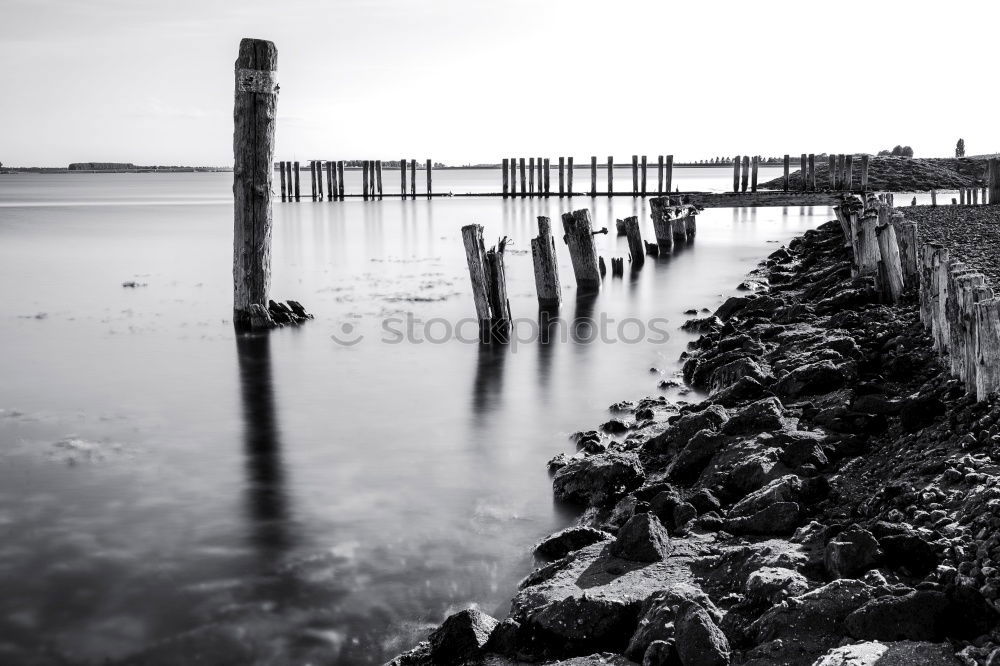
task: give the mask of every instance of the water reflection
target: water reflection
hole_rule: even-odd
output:
[[[291,539],[288,530],[289,511],[284,467],[281,455],[281,435],[275,408],[271,368],[270,339],[268,334],[248,334],[236,336],[242,402],[246,482],[245,510],[250,528],[250,539],[265,562],[273,562],[273,556],[289,548]]]
[[[510,352],[508,346],[503,344],[479,344],[473,391],[473,411],[477,425],[483,425],[484,417],[491,412],[499,411],[499,404],[502,398],[503,374],[507,356]]]
[[[573,321],[570,327],[571,338],[576,344],[585,345],[594,342],[598,337],[599,331],[593,319],[595,305],[599,292],[594,291],[590,292],[579,292],[576,301]]]

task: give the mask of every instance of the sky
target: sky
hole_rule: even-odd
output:
[[[241,37],[269,38],[277,44],[279,86],[275,160],[428,158],[448,164],[498,162],[503,156],[616,156],[674,154],[679,161],[744,154],[780,155],[807,152],[873,152],[899,144],[912,146],[917,156],[950,156],[962,136],[969,154],[1000,152],[999,96],[989,77],[1000,2],[955,0],[925,11],[923,3],[883,0],[812,2],[572,0],[270,0],[0,0],[0,162],[12,166],[63,166],[74,161],[114,161],[141,164],[232,165],[233,66]]]

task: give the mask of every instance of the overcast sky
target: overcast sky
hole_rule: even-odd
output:
[[[71,161],[125,161],[143,164],[232,164],[233,65],[241,36],[273,39],[279,51],[279,96],[276,159],[430,158],[448,163],[485,162],[515,155],[618,155],[674,153],[681,160],[721,155],[869,151],[910,143],[918,156],[949,156],[959,135],[965,138],[969,154],[1000,151],[999,97],[990,78],[999,8],[996,2],[954,0],[928,13],[920,3],[877,0],[722,2],[548,0],[489,2],[473,0],[241,0],[0,0],[0,123],[0,162],[10,165],[62,166]]]

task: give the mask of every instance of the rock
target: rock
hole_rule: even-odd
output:
[[[697,510],[690,502],[682,502],[675,507],[672,515],[673,519],[673,525],[675,529],[680,530],[685,529],[685,526],[699,514]]]
[[[619,434],[628,431],[629,427],[626,423],[618,419],[611,419],[600,426],[602,431],[613,434]]]
[[[785,475],[750,493],[732,507],[729,515],[733,517],[751,515],[779,502],[798,502],[801,496],[803,484],[801,478],[795,475]]]
[[[637,606],[621,600],[590,596],[585,593],[554,601],[542,607],[529,617],[528,624],[535,642],[544,646],[544,654],[548,657],[580,656],[602,651],[620,652],[624,649],[627,639],[634,631],[637,620]]]
[[[688,497],[688,500],[697,510],[701,514],[707,513],[713,511],[718,511],[721,507],[721,503],[710,490],[706,488],[702,488],[697,491]]]
[[[835,365],[831,360],[823,360],[803,365],[793,370],[779,380],[775,387],[778,394],[787,398],[796,398],[800,396],[831,392],[845,385],[847,378],[847,374],[842,367]]]
[[[430,651],[430,643],[427,641],[422,641],[410,650],[397,656],[393,659],[385,664],[385,666],[433,666],[433,661]],[[150,661],[145,653],[141,653],[135,659],[135,663],[144,665],[156,666],[158,663],[155,658]],[[198,657],[200,661],[206,655],[199,653]],[[178,662],[173,661],[169,662],[162,662],[166,665]],[[131,664],[133,660],[131,659],[124,663]],[[228,663],[233,663],[230,655]]]
[[[747,357],[743,357],[732,361],[717,368],[711,373],[708,383],[709,390],[714,393],[732,386],[745,377],[749,377],[760,383],[764,383],[768,375],[757,361]]]
[[[609,652],[603,652],[581,657],[576,657],[558,661],[558,666],[636,666],[633,662],[625,658],[620,655]],[[484,664],[481,666],[492,666],[489,664]]]
[[[573,526],[555,533],[545,538],[536,546],[534,551],[537,556],[548,559],[559,559],[576,550],[598,542],[613,539],[612,535],[607,532],[590,527],[582,526]]]
[[[642,666],[683,666],[681,663],[677,654],[675,644],[673,640],[666,641],[658,640],[650,644],[642,658]]]
[[[722,326],[722,322],[717,316],[711,316],[707,317],[690,319],[684,322],[681,326],[682,330],[690,332],[703,333],[720,329]]]
[[[759,605],[772,605],[777,604],[789,597],[799,596],[809,591],[808,581],[803,575],[791,569],[780,567],[763,567],[749,574],[745,587],[745,593],[748,600],[752,603]]]
[[[712,405],[700,411],[685,414],[678,419],[665,431],[647,441],[643,447],[646,452],[656,454],[666,454],[675,455],[698,431],[705,430],[716,431],[725,424],[728,419],[728,413],[725,408],[718,405]]]
[[[554,493],[557,500],[592,506],[604,506],[616,500],[623,495],[641,485],[645,476],[636,454],[609,452],[571,461],[556,471],[553,480]]]
[[[779,457],[781,451],[773,447],[748,453],[741,461],[736,464],[725,478],[725,486],[736,497],[741,497],[765,486],[770,482],[789,474],[791,470],[781,463]]]
[[[915,432],[931,424],[939,417],[945,414],[945,404],[939,399],[933,396],[914,396],[904,400],[900,409],[900,417],[902,428],[908,432]]]
[[[479,656],[498,623],[495,619],[476,609],[466,609],[450,616],[429,637],[431,653],[434,663],[447,664],[461,663]]]
[[[817,468],[825,467],[829,462],[828,458],[821,445],[824,437],[821,433],[817,433],[806,431],[790,431],[781,433],[780,439],[784,444],[780,454],[780,460],[789,467],[795,469],[807,465],[812,465]]]
[[[756,400],[765,394],[765,387],[763,383],[753,377],[746,376],[741,378],[730,386],[715,393],[712,397],[714,402],[728,408],[734,407],[740,403],[750,400]]]
[[[956,657],[951,645],[925,642],[899,641],[886,643],[874,642],[867,642],[835,648],[816,661],[812,666],[961,666],[962,662]]]
[[[945,638],[949,620],[948,615],[952,607],[944,593],[930,590],[918,590],[902,596],[890,596],[874,599],[850,614],[845,620],[845,628],[851,637],[869,640],[896,640],[905,639],[921,641],[939,641]]]
[[[654,562],[662,560],[669,556],[672,549],[668,533],[656,516],[650,513],[636,514],[620,529],[615,540],[610,546],[611,554],[624,559],[640,562]]]
[[[735,296],[726,300],[715,312],[715,316],[724,321],[725,321],[744,308],[749,303],[751,299],[747,297]]]
[[[885,561],[888,566],[903,569],[911,575],[919,577],[925,576],[938,566],[940,559],[934,548],[914,531],[902,534],[887,535],[880,538],[879,542],[885,554]]]
[[[845,618],[872,598],[873,590],[866,584],[858,580],[840,579],[787,601],[768,610],[751,625],[749,632],[757,644],[780,639],[787,641],[798,641],[824,651],[840,640],[843,633],[843,623]]]
[[[676,616],[675,611],[682,603],[695,602],[707,610],[714,620],[721,620],[721,614],[704,592],[693,584],[678,584],[669,589],[655,594],[644,603],[636,630],[629,642],[625,655],[631,659],[638,660],[647,652],[648,646],[657,641],[673,641]]]
[[[718,627],[704,608],[693,602],[686,602],[678,608],[678,618],[675,624],[675,646],[681,662],[684,666],[728,666],[730,662],[730,645],[725,635]]]
[[[741,409],[727,421],[722,429],[724,433],[729,435],[750,434],[771,430],[783,429],[788,422],[784,417],[784,411],[779,399],[770,397],[752,403]]]
[[[726,519],[723,529],[734,534],[764,535],[779,534],[791,534],[797,526],[800,519],[800,511],[799,504],[795,502],[778,502],[749,516]]]
[[[855,526],[838,535],[827,543],[824,555],[824,562],[827,572],[834,578],[853,578],[877,566],[883,557],[883,553],[878,542],[872,534],[865,529]]]
[[[717,451],[722,448],[727,440],[727,436],[710,429],[703,429],[694,434],[673,460],[668,469],[668,478],[675,480],[686,481],[694,480],[709,463]]]

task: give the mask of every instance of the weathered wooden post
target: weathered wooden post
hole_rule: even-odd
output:
[[[644,263],[644,248],[637,216],[631,216],[623,219],[623,225],[629,248],[632,270],[638,270]]]
[[[574,160],[573,156],[567,156],[567,194],[569,197],[573,197],[573,192]]]
[[[317,188],[318,200],[322,201],[324,197],[323,184],[323,160],[316,160],[315,165],[316,163]]]
[[[836,158],[836,154],[828,154],[828,176],[830,189],[836,191],[838,182],[837,177]]]
[[[335,161],[327,161],[327,201],[333,200],[334,197],[336,176]]]
[[[657,171],[658,175],[657,188],[657,193],[660,197],[664,194],[663,187],[664,182],[663,178],[664,172],[664,160],[663,155],[659,155],[658,158]]]
[[[542,160],[541,156],[536,158],[537,180],[537,195],[542,197],[543,193],[543,177]]]
[[[1000,298],[994,297],[981,300],[975,305],[975,317],[976,337],[975,348],[976,370],[976,395],[978,401],[983,402],[1000,387]],[[989,200],[993,201],[993,190],[991,189]]]
[[[741,177],[741,191],[744,193],[747,193],[750,168],[750,156],[743,156],[742,172]]]
[[[551,191],[550,184],[550,158],[544,158],[544,194],[547,199],[550,195]]]
[[[845,190],[849,192],[853,190],[853,174],[852,170],[853,164],[853,154],[847,154],[845,157],[845,173],[844,177],[845,183]]]
[[[988,192],[987,197],[989,205],[996,205],[1000,204],[1000,158],[992,158],[988,160],[987,169],[987,174]]]
[[[565,234],[564,239],[568,246],[574,270],[575,277],[579,291],[591,291],[599,289],[601,277],[589,210],[583,209],[563,214],[562,219]]]
[[[294,188],[295,201],[300,201],[300,163],[296,160],[293,164]]]
[[[937,206],[937,194],[935,189],[931,189],[931,205],[933,206]]]
[[[416,200],[416,186],[417,164],[417,159],[411,159],[410,164],[410,192],[411,200]]]
[[[431,159],[426,159],[426,176],[427,198],[430,199],[432,198],[432,169],[433,165]]]
[[[809,189],[814,192],[817,188],[816,177],[816,171],[815,154],[809,154],[808,159],[809,183]]]
[[[591,182],[590,197],[596,197],[597,191],[596,189],[597,185],[597,156],[591,156]]]
[[[523,158],[519,158],[520,177],[521,197],[526,199],[527,193],[526,163],[525,158],[521,157]]]
[[[338,187],[338,197],[342,202],[345,197],[345,189],[344,166],[343,160],[338,160],[337,163]]]
[[[870,156],[867,154],[863,154],[861,158],[862,159],[861,166],[861,184],[860,184],[862,193],[867,193],[868,189],[868,181],[870,160]]]
[[[502,195],[505,200],[508,196],[509,185],[508,170],[508,159],[503,157],[502,162]]]
[[[237,332],[273,326],[273,322],[267,312],[271,274],[272,204],[271,200],[277,93],[277,49],[271,41],[242,38],[235,63],[234,146],[234,253],[233,268],[234,290],[233,319]]]
[[[783,160],[783,191],[789,191],[790,177],[790,156],[787,154],[785,154]]]
[[[551,227],[550,218],[543,216],[537,217],[539,235],[531,240],[531,249],[533,260],[536,291],[540,308],[557,308],[561,302],[561,287],[558,272],[554,239],[551,233]]]
[[[906,221],[900,212],[893,216],[892,223],[896,230],[896,234],[902,267],[904,288],[909,289],[918,285],[920,277],[919,273],[918,244],[918,229],[916,223]]]
[[[925,243],[920,249],[919,309],[920,319],[927,331],[933,330],[933,314],[936,310],[935,302],[939,292],[937,284],[938,266],[941,262],[941,252],[948,252],[941,245],[933,243]]]
[[[806,153],[802,153],[800,156],[800,177],[801,181],[799,189],[801,191],[806,191],[808,187],[808,158]]]
[[[758,176],[759,160],[759,156],[754,156],[752,160],[752,166],[751,189],[752,193],[757,191]]]
[[[870,211],[864,214],[857,226],[856,235],[856,256],[858,268],[860,275],[874,275],[878,274],[879,248],[876,232],[877,222],[877,213]]]
[[[964,206],[966,204],[965,195],[965,188],[959,188],[959,204]]]
[[[316,165],[316,160],[310,160],[310,176],[311,194],[311,198],[314,202],[317,197],[317,188]]]
[[[632,159],[632,187],[633,197],[638,197],[638,156],[633,154]]]
[[[674,156],[670,154],[666,156],[665,171],[665,193],[668,194],[672,191],[673,187],[672,182],[673,168]]]
[[[369,191],[370,187],[369,182],[369,172],[368,161],[364,160],[362,163],[362,188],[363,200],[367,201],[369,197]]]
[[[561,156],[559,158],[559,195],[561,199],[564,195],[565,190],[564,181],[565,158]]]
[[[844,181],[843,177],[844,167],[844,155],[839,153],[836,157],[835,172],[835,190],[840,191],[844,189]]]
[[[406,185],[406,159],[404,158],[399,161],[401,189],[401,198],[405,201],[407,192]],[[507,175],[505,170],[504,174],[504,193],[506,197],[506,185]],[[506,160],[505,162],[505,168],[506,170]]]
[[[666,250],[670,250],[673,246],[672,223],[670,217],[670,201],[668,196],[654,198],[650,200],[650,212],[657,246]]]
[[[510,182],[510,192],[511,198],[516,198],[517,182],[517,158],[510,158],[509,162],[510,170],[509,174]]]
[[[382,175],[383,171],[382,166],[382,161],[380,160],[375,161],[376,168],[377,188],[379,201],[383,199],[383,190]]]
[[[480,341],[486,343],[494,341],[507,342],[511,317],[506,291],[503,255],[507,240],[502,238],[497,246],[486,252],[483,241],[483,226],[473,223],[462,228],[462,235],[472,284],[474,301],[479,321]]]
[[[609,198],[613,196],[614,167],[613,156],[608,156],[607,161],[608,166],[607,169],[607,179],[608,185],[607,194]]]
[[[535,194],[535,160],[533,156],[528,159],[529,170],[528,179],[528,189],[529,195],[533,197]]]
[[[975,188],[972,188],[972,204],[974,205],[978,205],[979,203],[979,192],[978,188],[973,187]]]
[[[286,181],[285,162],[280,160],[279,164],[280,180],[281,197],[282,201],[286,201]]]
[[[890,304],[897,303],[903,292],[903,274],[898,245],[894,228],[892,224],[884,224],[876,226],[876,234],[879,254],[878,269],[876,274],[882,301]]]
[[[733,185],[733,193],[739,193],[740,173],[741,157],[737,155],[734,160]]]
[[[641,159],[641,185],[640,190],[641,196],[645,197],[647,193],[647,156],[642,154]]]

